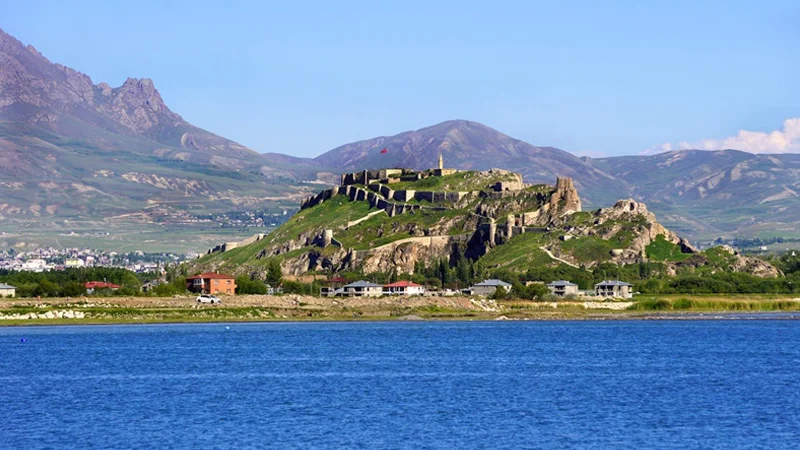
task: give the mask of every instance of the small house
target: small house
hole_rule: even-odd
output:
[[[493,279],[488,279],[490,280],[485,280],[470,287],[468,291],[470,295],[489,296],[493,295],[499,289],[503,289],[508,293],[511,289],[512,285],[508,283],[501,280]]]
[[[160,285],[165,282],[159,280],[153,280],[146,282],[141,285],[141,290],[143,293],[147,293],[151,291],[152,291],[152,289]]]
[[[6,298],[15,297],[16,293],[16,287],[14,286],[9,285],[1,283],[0,284],[0,298]]]
[[[383,286],[383,295],[402,295],[407,296],[418,295],[422,295],[426,293],[425,287],[410,281],[400,281]]]
[[[342,286],[347,283],[347,280],[341,277],[334,277],[327,280],[321,282],[325,285],[320,288],[320,295],[323,297],[333,297],[342,294]]]
[[[342,295],[349,297],[377,297],[383,295],[383,286],[363,280],[360,280],[346,285],[342,287]]]
[[[281,286],[275,287],[269,284],[266,284],[267,295],[276,295],[283,294],[283,289]]]
[[[579,292],[578,291],[578,285],[574,283],[564,280],[560,280],[558,281],[554,281],[546,285],[547,287],[554,296],[562,297],[571,296],[569,295],[577,296]]]
[[[212,272],[207,272],[186,279],[187,285],[187,290],[196,293],[215,295],[218,294],[227,294],[231,295],[235,294],[236,285],[234,276]]]
[[[115,291],[121,288],[121,286],[111,283],[104,281],[92,281],[84,283],[84,286],[88,295],[92,294],[97,290],[107,289],[108,290]]]
[[[603,281],[595,285],[595,294],[601,297],[629,299],[633,297],[631,290],[632,285],[628,283],[615,280]]]

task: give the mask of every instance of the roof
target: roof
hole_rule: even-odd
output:
[[[354,288],[359,287],[363,288],[372,287],[377,287],[382,288],[383,286],[378,284],[372,283],[364,280],[361,280],[354,282],[344,286],[344,288]]]
[[[345,283],[348,281],[344,278],[340,277],[334,277],[324,281],[323,283],[335,284],[338,283]]]
[[[92,281],[90,282],[86,282],[84,285],[86,289],[118,289],[122,287],[115,284],[102,281]]]
[[[501,280],[493,279],[488,279],[490,280],[485,280],[473,286],[484,287],[494,287],[503,286],[505,287],[510,286],[512,285],[508,283]]]
[[[624,282],[616,280],[611,280],[609,281],[603,281],[599,283],[598,283],[594,286],[632,286],[631,284]]]
[[[564,280],[560,280],[558,281],[554,281],[548,284],[546,285],[555,287],[560,286],[578,286],[577,284]]]
[[[413,282],[402,280],[404,281],[400,281],[383,286],[385,287],[422,287],[422,286]]]
[[[16,289],[16,287],[14,286],[9,285],[2,283],[0,283],[0,289]]]
[[[212,272],[206,272],[201,274],[186,278],[188,280],[199,279],[234,279],[236,278],[230,275]]]

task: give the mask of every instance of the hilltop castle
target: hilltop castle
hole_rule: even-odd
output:
[[[341,175],[340,186],[346,186],[358,184],[363,185],[368,185],[373,182],[388,184],[396,183],[402,181],[416,181],[433,176],[447,176],[457,173],[459,169],[448,168],[444,168],[444,163],[443,156],[440,152],[438,159],[438,167],[422,171],[404,168],[392,168],[372,170],[365,170],[357,172],[345,173]]]

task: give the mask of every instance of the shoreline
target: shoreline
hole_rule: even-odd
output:
[[[800,298],[780,297],[765,295],[733,296],[649,296],[633,302],[564,301],[560,302],[502,301],[465,297],[388,297],[343,299],[290,295],[276,296],[224,296],[222,305],[198,305],[192,297],[133,297],[26,299],[0,299],[0,327],[41,326],[223,323],[377,322],[382,321],[616,321],[641,320],[800,320]],[[681,309],[664,309],[681,303]]]

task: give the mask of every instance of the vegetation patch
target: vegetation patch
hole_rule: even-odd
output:
[[[670,242],[662,235],[658,235],[657,238],[646,247],[646,253],[648,258],[655,261],[683,261],[691,257],[693,254],[682,253],[679,245]]]

